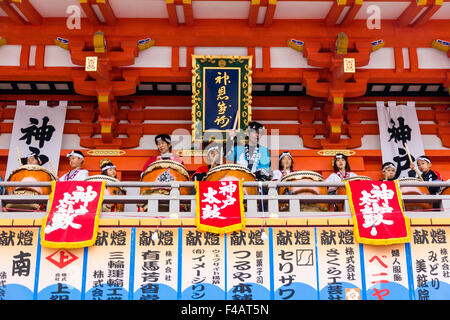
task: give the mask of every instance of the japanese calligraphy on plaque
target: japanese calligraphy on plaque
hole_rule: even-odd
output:
[[[192,123],[192,136],[193,142],[200,142],[209,140],[212,136],[217,141],[224,141],[227,130],[245,130],[251,118],[251,104],[252,100],[251,93],[252,84],[251,77],[252,56],[202,56],[192,55]]]

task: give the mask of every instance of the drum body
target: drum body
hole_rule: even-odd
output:
[[[366,181],[373,180],[370,177],[364,176],[356,176],[343,180],[346,181],[355,181],[366,180]],[[339,195],[346,195],[346,191],[345,186],[341,187],[338,187],[336,191],[336,194]],[[336,206],[338,210],[339,211],[343,211],[343,204],[338,203]]]
[[[7,180],[7,181],[18,182],[48,182],[56,180],[55,176],[51,172],[45,168],[41,166],[37,165],[23,165],[12,172]],[[51,187],[7,187],[7,194],[30,194],[47,195],[51,193]]]
[[[442,189],[440,193],[440,195],[450,195],[450,187],[446,187]],[[446,182],[450,182],[450,180],[446,180]]]
[[[399,188],[403,196],[404,195],[429,195],[429,192],[427,187],[421,186],[402,186],[401,183],[404,182],[420,182],[422,181],[418,178],[409,177],[407,178],[399,178],[398,180]],[[432,209],[433,207],[432,203],[404,203],[406,211],[421,210]]]
[[[307,187],[280,187],[278,191],[279,195],[283,195],[287,194],[294,195],[327,195],[327,187],[322,187],[309,186]],[[296,171],[284,176],[281,180],[281,182],[291,182],[308,181],[323,182],[324,178],[319,174],[313,171]],[[301,211],[328,211],[329,207],[328,203],[301,203]]]
[[[16,182],[48,182],[56,180],[56,178],[50,171],[43,167],[38,165],[23,165],[11,172],[11,173],[7,181]],[[51,187],[7,187],[7,195],[49,195],[51,192]],[[9,208],[29,210],[34,210],[43,209],[41,205],[33,203],[23,204],[12,203],[6,205],[5,208]]]
[[[204,179],[206,181],[241,181],[245,182],[250,181],[257,181],[255,175],[247,168],[243,166],[234,164],[224,164],[215,167],[208,172]],[[257,187],[244,187],[244,193],[247,195],[257,195],[258,193]]]
[[[124,204],[120,203],[114,204],[116,203],[112,204],[103,204],[102,209],[103,212],[123,212],[124,210]],[[92,176],[87,177],[84,181],[98,181],[117,182],[121,182],[117,179],[104,175],[96,175]],[[104,195],[126,195],[126,191],[124,188],[118,187],[106,187],[104,193]]]
[[[161,161],[156,161],[149,165],[147,169],[143,173],[141,176],[141,182],[159,182],[190,181],[188,172],[184,166],[180,163],[175,161],[167,160],[159,160]],[[139,194],[143,195],[158,194],[169,195],[171,188],[155,187],[142,187]],[[190,188],[186,187],[180,189],[180,195],[190,195]]]

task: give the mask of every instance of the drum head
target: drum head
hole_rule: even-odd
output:
[[[86,178],[84,181],[99,181],[116,182],[121,182],[117,179],[109,176],[103,175],[94,175]],[[123,191],[123,192],[127,192],[126,191],[123,187],[115,187],[113,188],[117,188]]]
[[[312,171],[296,171],[289,174],[288,174],[281,179],[281,182],[285,182],[293,180],[310,179],[314,181],[324,181],[324,180],[323,176],[316,172]]]
[[[11,181],[10,180],[14,174],[15,175],[18,172],[23,170],[32,171],[41,171],[46,173],[50,176],[51,180],[57,180],[53,173],[44,167],[43,166],[35,165],[25,165],[21,166],[11,172],[9,177],[8,177],[7,181]]]
[[[234,170],[241,171],[253,176],[255,179],[256,181],[256,176],[246,167],[240,165],[234,164],[224,164],[222,165],[216,166],[216,167],[210,170],[209,170],[204,179],[204,180],[208,180],[206,179],[213,174],[221,171],[230,170]]]
[[[184,176],[185,176],[188,181],[189,181],[189,175],[187,169],[180,163],[175,161],[169,160],[160,160],[154,162],[148,166],[146,170],[142,173],[141,179],[146,175],[156,169],[165,169],[170,168],[177,171],[178,172]]]
[[[346,181],[351,181],[366,180],[372,180],[372,178],[365,176],[353,176],[355,177],[351,177],[347,179],[343,179]]]
[[[418,182],[422,181],[418,178],[412,177],[407,177],[403,178],[398,178],[397,180],[400,182]]]

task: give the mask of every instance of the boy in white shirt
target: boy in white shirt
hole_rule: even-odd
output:
[[[88,171],[84,169],[82,169],[82,166],[84,162],[84,156],[82,152],[77,150],[75,150],[70,152],[67,156],[69,158],[69,162],[72,169],[61,177],[60,176],[59,181],[82,181],[86,179],[89,175]]]

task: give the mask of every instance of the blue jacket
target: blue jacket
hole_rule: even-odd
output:
[[[233,148],[232,152],[227,156],[227,160],[235,162],[240,165],[244,166],[255,172],[262,169],[266,170],[269,174],[270,170],[270,154],[268,148],[263,146],[259,146],[257,158],[254,165],[253,170],[251,169],[245,154],[245,149],[244,145],[238,145]]]

